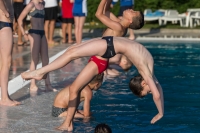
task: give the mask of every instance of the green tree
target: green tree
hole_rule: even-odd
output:
[[[154,11],[158,9],[174,9],[178,10],[179,13],[182,13],[187,11],[187,9],[192,8],[200,8],[200,0],[135,0],[134,10],[138,10],[143,12],[145,9],[152,9]],[[99,4],[101,0],[87,0],[88,8],[88,13],[86,21],[89,22],[93,21],[98,22],[100,21],[95,17],[95,13]],[[111,11],[116,15],[118,14],[119,10],[119,2],[118,2]]]

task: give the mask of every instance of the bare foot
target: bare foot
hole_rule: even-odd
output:
[[[18,46],[22,46],[26,43],[23,42],[17,42]]]
[[[68,132],[73,131],[73,125],[71,121],[70,127],[69,125],[67,128],[65,124],[64,126],[65,121],[62,125],[56,128],[57,130],[66,131],[70,131]]]
[[[23,103],[13,100],[11,101],[15,102],[16,105],[21,105]]]
[[[40,70],[35,70],[33,71],[25,72],[21,73],[21,77],[26,80],[34,79],[39,80],[44,79],[42,78],[46,78],[45,74],[38,72]]]
[[[0,105],[5,106],[16,106],[22,104],[20,102],[14,101],[10,99],[3,100],[1,99],[0,101]]]
[[[71,44],[76,43],[72,40],[69,40],[68,43],[69,44]]]
[[[57,92],[58,90],[54,88],[49,84],[44,86],[47,87],[44,89],[48,92],[49,91]]]
[[[57,45],[58,43],[59,42],[52,41],[48,41],[48,44],[52,44]]]
[[[61,43],[62,41],[62,43],[66,43],[66,40],[62,39]]]

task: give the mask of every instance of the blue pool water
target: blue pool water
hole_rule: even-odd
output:
[[[114,133],[123,133],[160,132],[164,133],[167,132],[186,132],[184,133],[193,132],[200,132],[200,126],[199,128],[200,118],[200,44],[184,43],[173,43],[143,43],[152,54],[154,58],[155,62],[155,74],[161,85],[164,93],[165,111],[164,117],[159,121],[153,125],[149,123],[151,120],[158,112],[152,99],[152,95],[149,95],[144,98],[138,98],[132,94],[128,87],[128,84],[131,77],[137,73],[134,67],[128,72],[123,74],[116,78],[106,80],[99,90],[95,94],[92,100],[91,105],[91,109],[93,113],[93,117],[89,120],[85,120],[77,119],[75,123],[75,132],[93,132],[96,125],[100,123],[105,123],[109,125],[112,129]]]
[[[132,94],[128,87],[129,80],[137,73],[136,69],[133,67],[129,72],[123,73],[118,77],[111,79],[107,79],[103,84],[99,90],[95,93],[91,103],[92,118],[88,119],[74,119],[74,133],[93,133],[96,125],[100,123],[106,123],[111,127],[114,133],[178,133],[176,132],[185,133],[199,133],[200,129],[199,125],[200,121],[200,44],[184,43],[169,43],[143,43],[152,54],[155,61],[155,74],[163,89],[165,104],[165,113],[163,118],[153,125],[149,123],[151,120],[158,112],[152,99],[152,95],[149,95],[144,98],[138,98]],[[22,106],[12,107],[6,107],[0,106],[0,133],[25,133],[29,132],[38,133],[61,133],[54,128],[63,123],[64,118],[59,118],[51,117],[51,111],[54,98],[57,93],[53,92],[48,92],[46,93],[42,92],[34,94],[29,93],[29,85],[27,85],[11,96],[18,101],[22,102]],[[83,58],[76,60],[64,67],[50,73],[52,86],[59,90],[68,85],[75,79],[78,74],[87,63],[88,59],[86,58]],[[44,89],[44,82],[39,80],[38,85],[40,89]]]

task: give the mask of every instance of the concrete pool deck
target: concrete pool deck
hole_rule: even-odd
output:
[[[18,65],[14,66],[12,64],[10,75],[10,79],[13,77],[13,79],[9,81],[9,93],[13,95],[10,97],[22,103],[22,105],[14,107],[10,107],[0,106],[0,133],[28,133],[26,132],[34,133],[38,132],[39,133],[50,133],[61,132],[53,129],[58,126],[63,122],[64,118],[55,118],[51,116],[51,110],[53,101],[55,96],[58,92],[43,92],[29,93],[29,80],[24,83],[19,75],[22,72],[28,69],[30,61],[29,62],[30,55],[24,53],[24,51],[15,55],[12,57],[18,57],[12,60],[16,60],[17,64],[23,63],[22,65]],[[50,75],[51,83],[53,87],[59,90],[70,84],[75,78],[79,72],[80,72],[87,62],[87,58],[82,58],[69,63],[67,66],[55,71],[51,72]],[[49,50],[50,55],[54,55],[49,59],[52,61],[66,50],[67,44],[60,44]],[[43,80],[37,82],[39,89],[44,90],[45,85]],[[13,75],[13,68],[15,68],[15,74]],[[22,56],[18,56],[20,53]],[[38,65],[41,67],[41,64]]]

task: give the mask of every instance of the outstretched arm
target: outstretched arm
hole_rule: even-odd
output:
[[[160,94],[161,101],[163,113],[164,116],[164,99],[163,92],[162,88],[160,84],[156,78],[154,74],[153,78],[157,88]],[[154,123],[160,119],[159,116],[159,115],[155,117],[151,120],[151,123]]]
[[[7,10],[6,9],[4,2],[4,0],[0,0],[0,10],[2,10],[7,18],[9,17],[9,14]]]
[[[120,20],[108,11],[110,10],[108,10],[111,3],[111,0],[101,0],[100,4],[99,5],[95,15],[103,24],[112,29],[120,31],[122,28],[120,24],[118,23],[119,21]],[[104,12],[104,7],[105,9],[105,15]]]
[[[156,106],[158,110],[158,114],[155,116],[154,117],[151,121],[151,124],[153,124],[162,118],[164,113],[163,99],[163,95],[161,86],[159,87],[158,85],[158,89],[155,83],[154,79],[149,69],[146,70],[141,72],[140,73],[149,87],[153,96],[153,99]]]
[[[104,8],[104,10],[103,14],[112,20],[117,22],[121,20],[115,16],[112,12],[110,12],[111,7],[112,3],[111,5],[112,1],[113,0],[107,0],[107,2]],[[99,9],[99,8],[98,7],[98,9]],[[98,10],[97,9],[97,11],[98,11]]]

